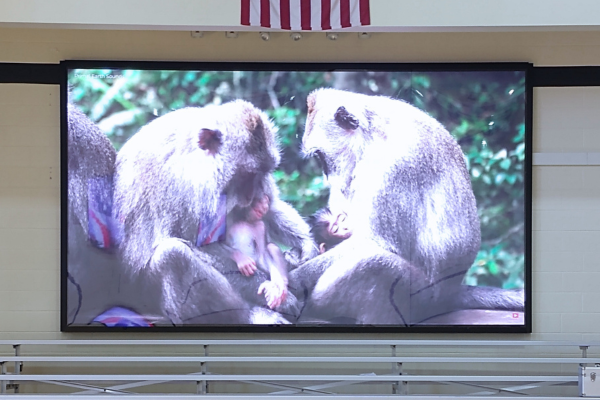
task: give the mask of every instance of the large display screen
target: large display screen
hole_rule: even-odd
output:
[[[479,332],[530,332],[531,87],[527,79],[530,64],[337,64],[145,63],[64,61],[62,140],[62,269],[61,328],[66,331],[168,331]]]

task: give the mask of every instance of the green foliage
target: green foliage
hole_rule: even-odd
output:
[[[299,152],[301,141],[299,134],[300,127],[304,125],[305,114],[301,114],[300,110],[284,106],[267,112],[279,128],[280,142],[282,149],[282,157],[283,161],[280,167],[274,174],[276,182],[281,192],[281,198],[291,204],[305,216],[310,215],[326,205],[329,191],[324,182],[321,169],[314,160],[306,160],[300,157]]]
[[[470,174],[482,228],[482,245],[474,265],[465,278],[466,284],[495,286],[507,288],[522,288],[524,276],[524,134],[524,77],[522,73],[508,72],[433,72],[429,73],[353,71],[343,73],[276,71],[196,71],[76,70],[69,77],[71,101],[101,127],[117,150],[142,126],[157,117],[179,108],[224,103],[241,97],[266,112],[279,128],[282,163],[274,174],[283,199],[293,205],[305,217],[326,205],[329,191],[322,176],[322,171],[314,159],[304,159],[299,151],[306,118],[306,98],[312,90],[322,87],[333,87],[371,95],[383,95],[404,100],[422,109],[440,121],[456,139],[462,148]]]
[[[513,252],[504,250],[504,245],[500,244],[490,248],[483,249],[479,252],[474,264],[465,278],[465,284],[476,286],[477,285],[501,287],[507,289],[516,289],[524,287],[524,278],[523,274],[524,254],[514,254]]]

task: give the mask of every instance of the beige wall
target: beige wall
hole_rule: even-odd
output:
[[[189,31],[121,31],[21,29],[0,28],[0,62],[56,63],[65,59],[165,60],[186,61],[327,61],[418,62],[523,61],[532,62],[537,66],[564,65],[600,65],[600,31],[536,32],[482,32],[474,33],[456,32],[434,33],[373,33],[370,39],[359,39],[356,33],[348,32],[342,33],[337,41],[326,40],[324,33],[305,33],[303,39],[297,42],[292,41],[286,32],[273,33],[271,41],[261,41],[257,32],[242,32],[237,39],[227,39],[223,32],[211,32],[198,39],[192,38]]]
[[[270,42],[261,41],[257,33],[242,33],[238,39],[226,39],[222,32],[209,33],[199,40],[191,38],[189,32],[62,30],[0,28],[0,62],[55,63],[65,59],[112,59],[222,61],[383,61],[393,62],[438,61],[526,61],[541,65],[600,65],[600,32],[462,33],[376,33],[369,40],[359,40],[355,33],[344,33],[337,42],[328,41],[323,34],[307,34],[300,42],[292,42],[286,33],[274,34]],[[0,84],[0,339],[110,337],[118,336],[59,334],[59,92],[56,86]],[[596,251],[600,238],[600,166],[575,167],[549,166],[534,168],[533,268],[534,335],[513,335],[510,339],[571,339],[600,340],[600,315],[594,305],[599,304],[600,268]],[[534,117],[534,152],[600,152],[600,88],[541,88],[535,90]],[[209,334],[179,335],[169,337],[215,338]],[[447,338],[472,337],[468,335],[437,336],[417,335],[423,337]],[[379,338],[390,338],[398,335],[370,335]],[[241,336],[219,334],[220,338]]]

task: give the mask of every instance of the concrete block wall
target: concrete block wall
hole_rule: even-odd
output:
[[[598,306],[600,302],[600,262],[595,250],[600,243],[600,165],[574,166],[534,166],[533,195],[533,253],[534,331],[546,337],[580,337],[587,340],[600,340],[600,317]],[[600,88],[594,87],[578,88],[539,88],[534,91],[534,153],[600,152],[600,116],[596,110],[600,109]]]
[[[23,333],[30,336],[59,330],[59,294],[60,202],[59,113],[59,86],[4,84],[0,86],[0,288],[0,336],[12,331],[11,337],[19,336]]]

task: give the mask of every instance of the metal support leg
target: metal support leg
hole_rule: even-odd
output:
[[[392,383],[392,393],[397,394],[406,395],[408,391],[408,382],[404,381],[398,381]],[[402,368],[403,366],[401,362],[392,362],[392,375],[402,375]],[[393,357],[396,357],[396,346],[392,344],[391,348]]]
[[[15,361],[14,364],[14,369],[13,374],[18,375],[22,372],[23,364],[21,361]],[[13,345],[14,352],[16,357],[20,356],[20,346],[18,343],[17,345]],[[11,386],[14,390],[15,394],[19,393],[19,383],[11,382]]]
[[[0,394],[6,394],[7,392],[7,381],[3,380],[1,380],[0,383]],[[5,362],[1,362],[0,365],[0,372],[2,376],[6,375],[7,373],[6,364]]]
[[[202,380],[197,382],[197,393],[200,394],[207,394],[208,392],[208,383],[206,380]],[[206,376],[207,372],[207,362],[201,362],[201,374]],[[207,356],[209,355],[208,350],[208,345],[204,345],[204,355]]]
[[[392,394],[398,394],[399,382],[392,382]],[[394,362],[392,364],[392,369],[391,371],[393,375],[399,374],[398,373],[398,363]],[[395,345],[391,345],[391,353],[392,357],[396,357],[396,347]]]
[[[582,358],[587,358],[587,351],[589,347],[590,346],[585,345],[581,345],[583,346],[579,346],[579,347],[582,352]]]
[[[401,381],[400,383],[400,387],[398,388],[399,394],[403,395],[407,395],[408,393],[408,382],[406,381]],[[398,369],[398,373],[399,375],[403,375],[403,364],[401,363],[397,363]]]
[[[587,358],[587,351],[589,347],[590,346],[584,345],[580,346],[579,347],[582,352],[582,358]],[[580,366],[585,366],[585,364],[583,363],[581,363]]]

